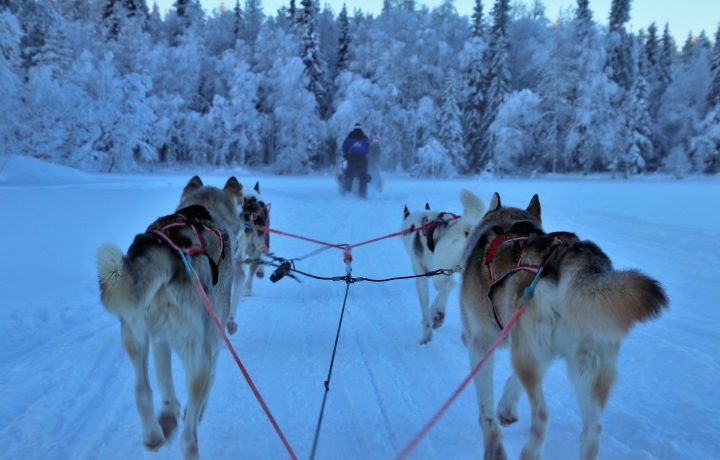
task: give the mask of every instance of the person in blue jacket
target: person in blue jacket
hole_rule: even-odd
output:
[[[368,154],[370,150],[370,141],[368,137],[362,130],[360,123],[355,123],[352,130],[345,139],[342,145],[343,158],[347,161],[347,167],[343,179],[343,191],[350,191],[355,177],[359,179],[359,195],[364,198],[367,196],[367,185],[369,180],[368,169]]]

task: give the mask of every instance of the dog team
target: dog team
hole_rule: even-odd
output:
[[[531,405],[530,432],[521,453],[521,459],[540,459],[549,416],[541,385],[546,370],[555,358],[563,358],[579,404],[582,421],[579,459],[595,459],[598,454],[602,414],[616,375],[616,362],[621,342],[634,324],[656,318],[667,305],[668,300],[660,284],[637,270],[615,270],[607,255],[595,244],[567,231],[545,232],[542,227],[540,198],[533,195],[526,209],[504,206],[498,193],[493,194],[487,211],[481,199],[468,190],[461,190],[462,215],[431,210],[427,203],[422,211],[403,210],[402,237],[415,276],[441,269],[447,274],[431,278],[437,294],[431,304],[427,276],[415,278],[422,322],[421,345],[431,341],[433,331],[443,324],[447,302],[455,283],[452,272],[460,272],[460,309],[463,327],[462,340],[467,348],[473,368],[522,302],[525,309],[502,346],[509,346],[513,372],[506,381],[497,409],[494,404],[493,365],[491,357],[474,378],[486,460],[507,459],[500,427],[518,421],[517,403],[524,390]],[[142,426],[143,443],[150,451],[160,448],[177,429],[180,410],[172,375],[171,355],[174,350],[185,368],[188,399],[180,439],[185,460],[199,458],[197,426],[205,410],[222,340],[185,271],[184,260],[189,259],[221,323],[231,335],[237,331],[235,316],[241,294],[251,294],[253,278],[264,276],[260,256],[268,251],[269,204],[262,199],[258,182],[249,192],[232,176],[222,189],[205,184],[196,175],[184,187],[176,210],[150,224],[144,232],[137,235],[125,254],[115,244],[105,244],[98,250],[97,263],[102,305],[120,320],[121,340],[135,371],[135,398]],[[156,417],[147,363],[151,348],[162,402],[160,413]],[[522,298],[526,288],[536,282],[533,298]]]

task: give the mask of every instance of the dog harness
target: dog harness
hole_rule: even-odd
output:
[[[492,308],[494,318],[498,327],[503,331],[504,325],[499,310],[490,295],[494,286],[502,280],[513,273],[520,271],[524,271],[533,274],[537,274],[540,269],[546,265],[556,252],[558,247],[564,242],[560,239],[556,237],[553,245],[554,249],[545,259],[542,264],[521,264],[529,236],[522,236],[506,239],[504,233],[501,233],[491,242],[485,254],[485,265],[488,272],[490,283],[490,287],[488,291],[488,295]],[[500,277],[496,276],[493,263],[497,252],[502,245],[519,243],[519,253],[511,269]]]
[[[172,219],[172,221],[157,229],[154,229],[150,232],[171,248],[181,252],[190,257],[202,254],[206,255],[211,269],[213,285],[217,284],[219,275],[219,267],[225,256],[225,237],[222,232],[202,222],[213,221],[206,209],[200,205],[192,205],[181,209],[163,219]],[[220,246],[219,256],[215,261],[207,251],[206,243],[202,230],[208,231],[217,238]],[[190,227],[198,239],[198,245],[186,245],[187,238],[179,234],[178,229]],[[186,241],[177,241],[181,239]]]
[[[457,220],[461,217],[449,212],[441,212],[435,219],[429,220],[427,216],[424,216],[421,221],[421,226],[417,229],[422,231],[423,236],[425,236],[428,249],[432,252],[434,252],[435,246],[434,233],[437,227],[441,226],[445,227]]]

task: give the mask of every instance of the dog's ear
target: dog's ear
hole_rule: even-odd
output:
[[[491,200],[490,205],[488,209],[488,212],[493,211],[502,208],[500,196],[497,192],[494,192],[494,193]]]
[[[539,197],[536,193],[532,198],[526,210],[530,214],[534,217],[539,221],[541,221],[541,207]]]
[[[429,210],[431,209],[429,204],[427,201],[425,204],[425,210]]]
[[[243,195],[242,190],[242,184],[237,180],[235,176],[233,176],[228,179],[223,189],[226,193],[239,199],[242,199]]]
[[[256,181],[256,183],[254,187],[254,190],[258,193],[260,193],[260,190],[259,181]]]
[[[467,189],[463,188],[460,194],[460,199],[463,205],[463,214],[471,217],[479,219],[482,217],[484,210],[484,205],[481,199],[473,193]]]
[[[184,198],[188,195],[194,191],[200,188],[204,185],[202,181],[199,176],[195,175],[190,180],[186,185],[183,190],[181,197],[182,200]]]
[[[403,214],[405,220],[409,215],[410,213],[406,205],[404,207]]]

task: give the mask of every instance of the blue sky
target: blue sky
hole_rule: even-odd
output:
[[[634,32],[646,27],[655,20],[661,30],[665,22],[669,22],[673,33],[681,43],[690,31],[696,34],[703,29],[712,39],[720,21],[720,0],[632,0],[632,8],[630,26]],[[340,0],[324,1],[320,0],[322,4],[330,4],[334,11],[339,12],[344,2],[350,11],[359,8],[369,12],[378,13],[382,6],[382,0]],[[576,0],[545,0],[547,16],[553,20],[561,9],[576,6]],[[607,21],[611,0],[594,1],[590,0],[590,4],[598,21],[602,23]],[[264,13],[274,15],[279,8],[289,4],[289,0],[263,0]],[[206,10],[211,11],[222,3],[232,7],[236,0],[199,0]],[[460,14],[471,15],[474,0],[456,0],[455,5]],[[169,8],[176,0],[155,0],[162,10]],[[442,0],[421,0],[417,3],[424,4],[431,8],[442,3]],[[491,10],[493,0],[484,0],[483,5],[486,13]],[[149,5],[154,0],[148,0]],[[298,5],[301,1],[295,0]],[[240,3],[244,6],[244,0]]]

